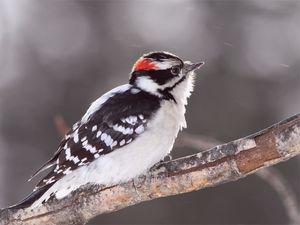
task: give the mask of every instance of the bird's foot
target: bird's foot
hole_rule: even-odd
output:
[[[157,163],[153,165],[150,169],[150,172],[152,172],[158,169],[159,169],[160,166],[164,163],[172,160],[172,158],[171,154],[166,155],[162,160],[161,160]]]

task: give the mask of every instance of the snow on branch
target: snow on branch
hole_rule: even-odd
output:
[[[295,156],[300,153],[300,113],[283,121],[257,133],[231,142],[223,145],[219,145],[207,151],[162,163],[147,173],[129,182],[109,187],[90,185],[84,186],[79,190],[72,193],[67,197],[61,200],[54,200],[44,205],[33,210],[27,208],[18,210],[4,209],[0,212],[0,224],[22,224],[26,225],[43,224],[84,224],[91,219],[98,215],[119,210],[126,207],[157,198],[180,194],[218,185],[223,183],[237,180],[255,172],[259,169],[273,165],[287,160]]]

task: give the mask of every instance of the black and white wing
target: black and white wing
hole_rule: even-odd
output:
[[[93,103],[82,120],[75,124],[60,145],[57,152],[54,155],[40,170],[53,166],[53,170],[42,180],[37,184],[35,191],[47,185],[53,184],[64,176],[70,173],[79,167],[84,166],[92,162],[98,158],[124,146],[129,144],[133,141],[147,129],[147,125],[152,115],[156,112],[159,107],[160,103],[158,98],[145,92],[133,88],[127,84],[127,88],[121,86],[121,90],[114,93],[109,93],[103,96]]]

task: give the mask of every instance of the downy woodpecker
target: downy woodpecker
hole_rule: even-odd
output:
[[[38,183],[31,194],[12,208],[35,207],[53,198],[60,199],[87,183],[109,186],[130,180],[143,173],[170,153],[179,130],[186,127],[185,115],[187,100],[193,89],[194,71],[202,66],[203,62],[197,63],[185,62],[175,55],[167,52],[151,52],[142,56],[135,62],[130,75],[129,83],[115,88],[100,97],[92,103],[83,117],[77,122],[72,127],[61,142],[56,152],[32,177],[45,170],[50,169],[49,173]]]

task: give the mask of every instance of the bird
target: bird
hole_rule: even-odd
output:
[[[74,124],[59,144],[58,149],[48,161],[32,175],[31,179],[44,170],[49,170],[46,176],[39,181],[31,193],[24,199],[10,208],[38,207],[51,199],[62,199],[85,184],[96,184],[108,186],[126,182],[146,172],[165,157],[170,154],[179,131],[187,126],[185,116],[187,101],[193,90],[196,70],[202,66],[204,62],[195,63],[184,61],[174,54],[164,51],[154,51],[142,55],[134,64],[131,71],[128,83],[117,87],[109,91],[94,101],[80,120]]]

